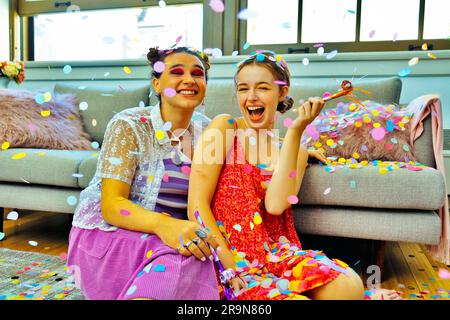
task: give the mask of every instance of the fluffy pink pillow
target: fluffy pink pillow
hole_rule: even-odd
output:
[[[39,104],[36,101],[36,93],[22,90],[5,89],[0,91],[0,143],[9,142],[11,148],[14,147],[71,150],[92,150],[90,136],[84,131],[83,126],[76,103],[76,96],[67,94],[63,95],[53,95],[50,101]],[[49,116],[42,115],[41,111],[50,111]]]
[[[306,129],[301,141],[309,148],[324,149],[326,156],[333,156],[346,159],[365,160],[369,161],[373,160],[394,161],[403,162],[416,161],[414,146],[409,144],[410,130],[410,119],[412,114],[393,105],[384,105],[371,101],[363,101],[363,108],[352,103],[345,104],[340,102],[335,108],[325,109]]]

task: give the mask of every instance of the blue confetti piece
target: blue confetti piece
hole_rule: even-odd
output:
[[[395,124],[390,120],[388,120],[387,123],[386,130],[390,132],[392,132],[394,130],[395,126]]]
[[[74,206],[77,202],[78,201],[77,197],[73,196],[69,196],[68,198],[67,196],[67,202],[70,206]]]
[[[412,71],[412,69],[410,68],[405,68],[401,70],[398,73],[399,76],[402,77],[408,76]]]
[[[262,62],[265,60],[265,55],[264,55],[260,53],[261,54],[257,54],[256,59],[257,61]]]
[[[261,169],[264,169],[268,167],[268,165],[266,164],[257,164],[257,167]]]
[[[243,46],[243,49],[246,50],[250,47],[250,43],[246,42]]]
[[[247,287],[250,288],[254,287],[259,285],[259,282],[253,281],[249,283],[248,283]]]
[[[233,124],[234,123],[233,119],[228,119],[228,123]]]
[[[149,234],[143,234],[140,238],[143,240],[149,237]]]
[[[69,65],[65,65],[63,69],[63,73],[66,74],[67,74],[71,73],[72,69],[73,68]]]
[[[36,103],[41,104],[43,104],[45,102],[45,98],[44,95],[39,93],[39,94],[36,95],[35,98]]]
[[[153,270],[155,271],[153,272],[164,272],[166,268],[164,265],[160,264],[159,264],[155,266]]]
[[[136,286],[131,286],[133,287],[130,287],[126,293],[127,297],[129,295],[131,295],[135,292],[137,288]]]
[[[142,271],[138,273],[137,276],[138,277],[142,276],[144,273],[144,271]]]
[[[356,11],[352,10],[348,10],[346,11],[352,14],[356,14]]]

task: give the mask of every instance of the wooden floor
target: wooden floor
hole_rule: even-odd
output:
[[[398,243],[390,242],[386,244],[385,259],[385,266],[381,286],[385,288],[395,289],[403,292],[403,297],[410,299],[427,300],[450,298],[450,279],[440,279],[438,275],[440,267],[450,271],[449,267],[433,260],[422,245],[407,243]],[[21,211],[17,221],[6,220],[4,224],[6,237],[0,242],[0,248],[7,248],[17,250],[38,252],[55,255],[67,252],[68,246],[68,235],[71,227],[72,215],[38,212],[27,212]],[[353,257],[347,255],[346,262],[360,274],[363,279],[367,279],[368,273],[361,269],[357,255]],[[30,245],[29,241],[37,242],[36,246]],[[346,252],[351,251],[348,246],[344,248]],[[309,248],[305,244],[302,239],[304,247]],[[327,253],[327,249],[320,247]],[[334,255],[332,257],[342,257]]]

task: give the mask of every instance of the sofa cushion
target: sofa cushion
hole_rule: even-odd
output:
[[[79,174],[82,175],[78,180],[79,187],[82,188],[86,188],[89,184],[93,177],[94,177],[97,165],[98,159],[97,157],[93,157],[85,159],[81,162],[81,163],[79,167]]]
[[[302,234],[306,234],[380,240],[413,242],[429,244],[438,244],[441,232],[441,222],[439,216],[434,211],[416,210],[377,209],[363,208],[342,207],[326,206],[310,206],[295,206],[293,214],[295,227],[302,240]]]
[[[227,113],[236,116],[240,116],[234,83],[233,79],[211,79],[208,83],[205,100],[206,109],[205,113],[208,117],[213,118],[218,114]],[[391,103],[398,104],[400,97],[402,85],[401,79],[397,77],[380,79],[370,80],[362,80],[354,83],[355,87],[370,91],[373,95],[369,96],[359,91],[355,92],[361,100],[365,100],[369,99],[380,103],[387,104]],[[335,80],[331,79],[321,81],[320,84],[312,84],[310,79],[294,79],[291,82],[289,95],[293,97],[297,106],[299,100],[317,96],[322,96],[324,92],[334,92],[338,90],[340,86]],[[286,129],[283,125],[284,118],[293,117],[297,114],[290,110],[284,114],[277,113],[279,116],[276,127],[280,130],[281,135],[285,135]],[[335,107],[338,102],[350,102],[345,98],[340,98],[326,104],[326,108]]]
[[[4,90],[0,90],[0,143],[4,142],[8,142],[10,148],[33,148],[67,150],[92,150],[90,143],[90,137],[84,130],[75,96],[70,94],[56,94],[47,97],[47,94],[23,90],[10,89]]]
[[[78,181],[79,169],[81,161],[95,156],[96,152],[90,151],[49,150],[42,149],[14,148],[0,152],[0,163],[1,181],[13,182],[25,184],[29,183],[67,187],[79,187]]]
[[[314,164],[306,170],[299,195],[299,204],[344,206],[376,208],[412,209],[437,210],[443,206],[446,195],[443,176],[438,170],[426,167],[421,171],[411,171],[405,168],[389,171],[385,174],[379,173],[380,167],[370,165],[359,169],[341,168],[336,168],[334,172],[327,172],[324,167]]]
[[[102,143],[105,130],[108,123],[115,113],[119,112],[127,108],[139,106],[141,104],[148,105],[149,99],[150,86],[146,85],[137,87],[123,88],[120,86],[110,87],[88,87],[84,88],[79,86],[62,83],[56,83],[54,91],[58,93],[72,93],[76,95],[78,103],[87,102],[87,110],[83,107],[80,113],[86,130],[96,142]]]

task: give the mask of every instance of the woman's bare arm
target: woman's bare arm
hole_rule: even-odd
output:
[[[218,254],[220,260],[225,268],[229,268],[236,269],[236,267],[233,256],[227,245],[226,241],[218,227],[211,208],[211,203],[223,165],[226,160],[226,155],[228,151],[232,147],[234,139],[234,119],[228,115],[218,115],[210,124],[202,134],[195,148],[191,170],[190,177],[188,201],[188,218],[195,221],[194,211],[198,211],[205,225],[216,238],[215,238],[222,249]]]

